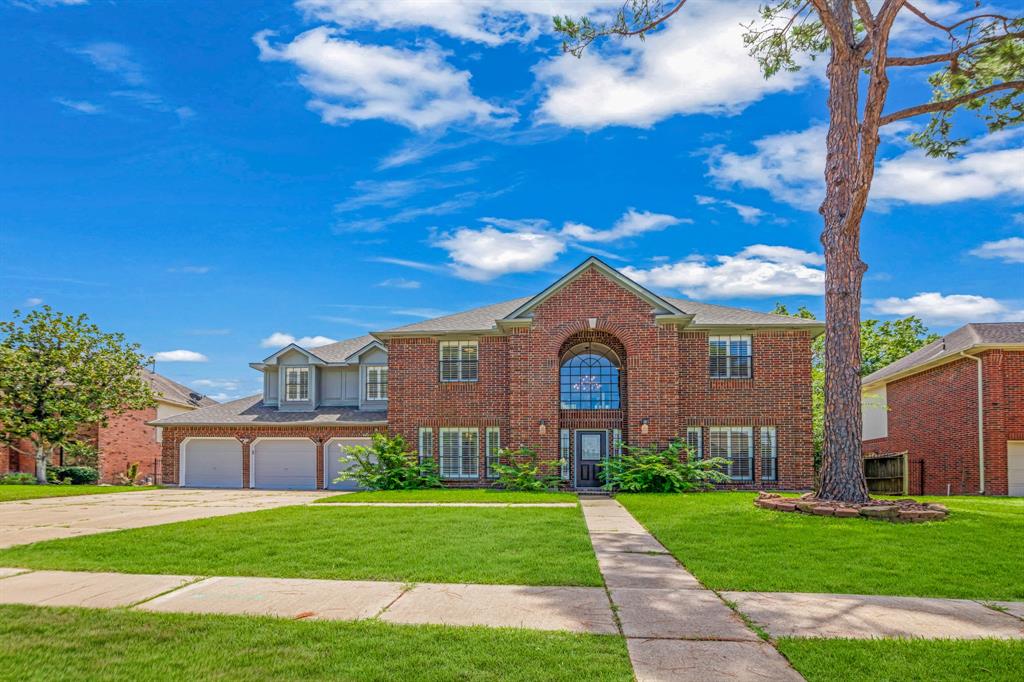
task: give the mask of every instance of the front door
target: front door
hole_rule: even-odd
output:
[[[598,465],[606,458],[608,450],[607,431],[584,431],[576,431],[576,487],[599,487],[601,484]]]

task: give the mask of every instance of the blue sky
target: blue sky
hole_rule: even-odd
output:
[[[315,344],[536,292],[592,253],[662,293],[764,310],[781,301],[823,312],[819,214],[825,110],[821,63],[765,82],[741,45],[739,24],[755,16],[753,3],[693,0],[668,28],[644,42],[608,42],[578,59],[563,55],[549,29],[551,13],[601,12],[601,0],[508,0],[474,3],[387,0],[308,0],[274,3],[21,0],[0,5],[4,75],[0,82],[0,310],[47,304],[66,312],[85,312],[104,328],[123,332],[159,358],[157,370],[222,399],[256,392],[258,375],[246,366],[291,337]],[[928,160],[905,143],[907,125],[887,132],[863,236],[865,317],[919,315],[940,332],[965,322],[1024,318],[1024,137],[1016,130],[990,136],[966,119],[973,140],[957,161]],[[890,108],[914,104],[929,97],[921,72],[896,76]],[[907,53],[935,48],[935,37],[909,22],[898,27],[898,46]],[[956,3],[927,2],[936,17],[959,12]]]

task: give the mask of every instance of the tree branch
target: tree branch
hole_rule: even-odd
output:
[[[628,37],[642,34],[651,30],[667,20],[679,11],[685,5],[687,0],[679,0],[675,7],[662,15],[662,16],[648,23],[644,26],[637,29],[627,31],[615,32],[619,35]]]
[[[1003,15],[985,13],[971,16],[956,22],[948,26],[930,18],[926,13],[919,9],[910,2],[906,2],[906,8],[927,24],[945,32],[955,39],[953,35],[953,31],[963,25],[985,18],[1002,21],[1004,25],[1009,22],[1009,18]]]
[[[979,46],[1007,39],[1011,40],[1018,39],[1024,39],[1024,31],[1003,33],[997,36],[989,36],[967,44],[961,47],[946,53],[907,57],[888,57],[887,64],[893,66],[917,66],[941,63],[954,60],[962,54]],[[865,66],[869,65],[871,61],[866,61]]]
[[[880,120],[880,125],[883,126],[898,120],[909,118],[923,114],[951,110],[964,103],[990,93],[1005,90],[1013,90],[1024,91],[1024,80],[1009,81],[988,86],[960,96],[936,102],[932,102],[900,110],[883,116]]]

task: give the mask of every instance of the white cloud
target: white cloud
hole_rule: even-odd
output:
[[[318,112],[325,123],[343,125],[353,121],[383,119],[416,130],[434,129],[458,122],[481,124],[509,124],[515,120],[514,112],[489,103],[472,94],[469,71],[458,70],[446,61],[447,53],[433,43],[422,43],[417,50],[364,44],[341,37],[339,32],[322,26],[296,36],[291,42],[273,45],[269,42],[270,31],[262,31],[254,36],[262,61],[283,61],[293,63],[303,71],[298,81],[314,95],[308,106],[312,110]]]
[[[446,250],[452,261],[452,269],[457,276],[474,281],[487,281],[508,273],[529,272],[545,266],[554,261],[566,248],[565,241],[555,235],[528,225],[516,230],[506,230],[490,225],[479,229],[463,228],[441,235],[434,240],[435,245]]]
[[[679,114],[735,115],[768,94],[794,90],[815,76],[812,70],[781,73],[770,79],[764,78],[755,59],[750,56],[742,41],[743,25],[757,17],[757,3],[747,0],[729,2],[707,1],[688,3],[684,10],[643,42],[636,40],[603,44],[600,52],[595,44],[579,59],[567,53],[542,63],[534,68],[539,82],[545,90],[538,115],[540,121],[589,130],[615,125],[647,128],[664,119]]]
[[[261,340],[260,345],[265,348],[279,348],[293,343],[304,348],[314,348],[338,342],[332,338],[320,335],[312,336],[296,337],[290,334],[279,332],[274,332],[269,336]]]
[[[389,278],[381,281],[376,286],[388,288],[407,289],[417,289],[421,287],[421,282],[414,280],[398,277],[396,278]]]
[[[695,199],[699,205],[723,205],[736,211],[744,223],[755,224],[759,222],[766,214],[766,212],[756,207],[737,203],[732,201],[704,195],[695,195]]]
[[[824,260],[822,255],[790,247],[755,244],[747,247],[734,256],[718,255],[710,259],[700,256],[695,256],[682,261],[643,269],[632,267],[623,268],[622,273],[641,284],[662,288],[676,289],[688,296],[699,299],[708,298],[756,298],[792,295],[822,295],[824,287]]]
[[[191,350],[179,349],[176,350],[157,352],[153,356],[156,361],[163,362],[205,362],[209,360],[204,354]]]
[[[240,388],[240,381],[233,379],[198,379],[190,382],[191,387],[196,388],[204,388],[221,389],[226,391],[235,392]]]
[[[582,241],[604,243],[635,236],[648,232],[663,230],[668,227],[684,222],[692,223],[692,220],[678,218],[672,215],[652,213],[647,211],[640,211],[631,208],[608,230],[597,230],[585,224],[568,222],[562,227],[562,234]]]
[[[31,297],[26,300],[24,305],[30,307],[34,307],[43,304],[43,299],[38,297]]]
[[[168,272],[172,273],[193,274],[207,274],[212,270],[212,266],[200,265],[186,265],[184,266],[168,268]]]
[[[978,247],[970,251],[970,254],[981,258],[1002,260],[1007,263],[1024,263],[1024,238],[1020,237],[1011,237],[1005,239],[987,242],[985,242]]]
[[[122,44],[114,42],[94,42],[75,50],[75,53],[85,57],[98,69],[118,77],[125,83],[131,86],[139,86],[145,84],[148,80],[141,65],[135,58],[130,48]]]
[[[53,100],[63,106],[81,113],[93,115],[103,113],[104,110],[101,106],[85,100],[74,100],[58,97]]]
[[[1024,148],[999,148],[1014,143],[1012,135],[992,135],[975,141],[966,148],[962,156],[952,160],[927,157],[922,150],[913,149],[879,162],[872,185],[871,198],[876,204],[899,203],[933,205],[966,200],[988,199],[1003,195],[1024,193]],[[722,184],[767,190],[776,200],[807,210],[816,209],[824,195],[825,141],[827,126],[817,125],[800,132],[786,132],[764,137],[753,143],[755,152],[745,155],[719,149],[714,151],[709,159],[710,175]]]
[[[1024,319],[1024,310],[1014,310],[1006,303],[990,297],[965,294],[956,294],[944,295],[938,292],[922,292],[908,298],[892,297],[874,301],[872,307],[876,313],[904,316],[913,315],[920,317],[927,322],[938,324],[946,323],[950,324],[996,320]]]

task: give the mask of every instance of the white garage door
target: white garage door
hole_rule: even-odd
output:
[[[312,440],[305,438],[301,439],[257,440],[252,444],[252,483],[254,488],[275,489],[316,489],[316,447]]]
[[[1009,496],[1024,496],[1024,441],[1012,441],[1007,443],[1008,492]]]
[[[235,439],[199,438],[190,438],[182,444],[181,471],[181,486],[192,487],[242,488],[242,450],[240,442]]]
[[[372,442],[370,438],[337,438],[329,441],[325,445],[325,455],[326,463],[325,470],[327,474],[326,482],[329,489],[338,490],[355,490],[359,488],[357,481],[350,479],[340,482],[335,482],[344,466],[339,461],[344,448],[356,446],[370,446]]]

